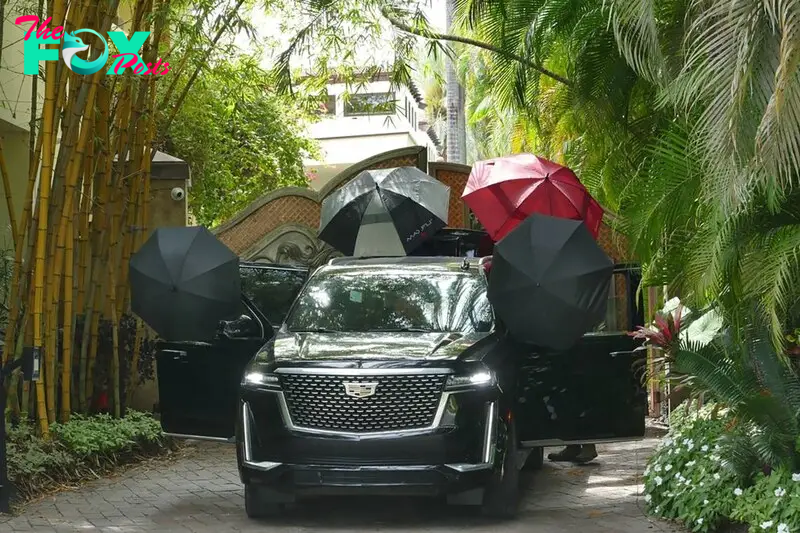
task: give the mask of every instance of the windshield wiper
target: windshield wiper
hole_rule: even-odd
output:
[[[415,332],[428,333],[432,333],[433,331],[432,329],[417,327],[407,327],[405,328],[401,328],[381,330],[383,332]]]

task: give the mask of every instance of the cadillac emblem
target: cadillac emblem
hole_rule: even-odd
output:
[[[348,396],[360,399],[370,397],[375,395],[378,384],[377,382],[368,383],[360,382],[344,382],[345,394]]]

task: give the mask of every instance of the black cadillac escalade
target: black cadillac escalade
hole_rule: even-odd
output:
[[[305,495],[362,493],[447,496],[449,503],[480,506],[489,516],[513,516],[518,498],[520,470],[541,467],[544,446],[635,439],[643,437],[646,401],[638,370],[644,353],[625,332],[636,320],[635,281],[629,268],[621,267],[614,274],[626,279],[627,296],[610,300],[607,320],[570,350],[558,353],[515,343],[495,319],[486,295],[488,258],[408,257],[383,259],[338,259],[315,271],[306,282],[303,269],[251,266],[284,281],[258,285],[257,290],[245,283],[242,316],[227,323],[214,343],[163,343],[157,355],[162,425],[169,434],[231,441],[235,443],[248,516],[262,517]],[[272,309],[289,309],[276,332],[260,308],[267,305]],[[627,324],[618,324],[620,315],[629,317]]]

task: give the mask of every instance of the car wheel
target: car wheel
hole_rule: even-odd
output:
[[[264,518],[278,515],[283,509],[283,504],[272,502],[266,497],[265,488],[248,482],[245,486],[245,510],[248,517],[252,519]]]
[[[499,468],[494,471],[490,480],[485,488],[482,509],[483,515],[493,518],[504,519],[510,519],[516,516],[519,502],[520,484],[518,461],[518,450],[515,426],[512,421],[506,425],[507,432],[505,448],[502,463]]]
[[[537,471],[542,469],[544,464],[544,447],[535,447],[531,448],[530,452],[522,468],[523,471]]]

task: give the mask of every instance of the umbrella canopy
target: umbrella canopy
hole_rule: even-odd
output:
[[[241,284],[239,274],[239,258],[204,227],[168,227],[156,229],[130,261],[131,306],[134,312],[164,339],[179,341],[201,341],[213,338],[220,320],[231,317],[239,310],[241,303]]]
[[[497,314],[516,340],[560,350],[568,349],[585,333],[602,321],[605,315],[613,271],[613,262],[598,245],[582,222],[534,213],[495,245],[489,281],[488,296]]]
[[[462,197],[489,234],[496,241],[500,240],[529,215],[536,213],[584,221],[592,235],[597,239],[603,214],[603,208],[588,192],[571,169],[528,153],[478,162],[473,167]]]
[[[403,256],[412,251],[428,237],[446,225],[449,206],[450,188],[414,167],[369,170],[362,172],[346,185],[324,199],[322,204],[319,237],[347,256]]]

